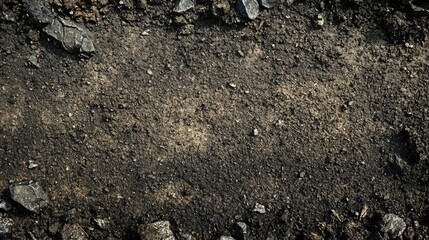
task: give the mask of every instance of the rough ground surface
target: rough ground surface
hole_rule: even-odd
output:
[[[383,215],[391,213],[401,217],[407,225],[402,239],[429,239],[429,159],[429,85],[428,16],[416,13],[399,1],[299,1],[292,4],[281,3],[272,9],[262,10],[258,18],[250,23],[237,15],[234,2],[206,2],[181,15],[172,13],[174,2],[157,0],[147,1],[84,1],[50,1],[51,6],[59,16],[86,23],[91,32],[97,52],[92,58],[82,60],[66,52],[39,32],[40,27],[29,23],[20,0],[0,0],[0,172],[1,197],[14,205],[13,210],[0,212],[1,219],[12,219],[10,239],[58,239],[77,229],[92,239],[138,239],[138,224],[169,220],[175,236],[187,233],[198,239],[215,239],[220,236],[233,234],[234,222],[247,223],[247,239],[381,239],[380,225]],[[49,198],[49,205],[38,213],[30,213],[11,199],[8,185],[29,180],[40,182]],[[31,55],[37,55],[39,68],[27,64]],[[318,28],[314,21],[318,14],[324,15],[324,25]],[[267,213],[253,212],[256,203],[264,205]],[[426,1],[414,1],[421,7],[427,7]],[[103,219],[102,229],[95,219]],[[258,130],[258,136],[252,135],[254,129]]]

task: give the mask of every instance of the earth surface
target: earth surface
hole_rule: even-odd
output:
[[[96,51],[92,57],[82,58],[66,51],[41,31],[41,26],[31,22],[21,0],[0,0],[0,180],[1,198],[13,205],[11,210],[0,209],[0,218],[12,221],[6,239],[64,239],[67,226],[79,226],[88,239],[139,239],[138,225],[168,220],[177,239],[191,235],[196,239],[216,239],[222,236],[234,236],[234,223],[243,222],[247,224],[245,239],[389,239],[379,226],[384,214],[395,214],[407,223],[401,239],[429,239],[429,18],[427,1],[376,1],[340,0],[280,2],[271,9],[261,9],[259,16],[251,21],[237,13],[234,1],[198,1],[194,8],[180,14],[173,12],[174,2],[158,0],[140,1],[107,1],[55,0],[47,1],[54,14],[85,25],[91,32]],[[50,200],[38,213],[29,211],[13,200],[9,189],[10,185],[30,181],[39,182]],[[37,66],[28,62],[31,56],[36,56]],[[266,212],[256,210],[262,204]]]

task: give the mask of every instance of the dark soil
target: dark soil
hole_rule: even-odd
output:
[[[39,31],[41,27],[30,23],[21,2],[16,0],[0,0],[0,181],[1,197],[14,204],[14,210],[0,214],[14,220],[10,239],[60,239],[63,224],[78,223],[91,239],[138,239],[137,230],[138,224],[169,220],[175,234],[191,233],[196,239],[215,239],[220,236],[233,234],[233,224],[239,220],[248,224],[248,239],[381,239],[379,222],[384,214],[393,212],[408,223],[402,239],[429,239],[429,17],[400,1],[302,1],[291,4],[282,3],[272,9],[264,9],[256,20],[248,21],[239,16],[230,1],[230,9],[217,10],[209,0],[180,16],[172,12],[174,2],[157,0],[138,2],[92,1],[70,1],[49,1],[56,14],[84,23],[91,30],[97,51],[92,58],[82,59],[61,49]],[[29,212],[10,200],[9,184],[29,180],[39,181],[49,196],[50,204],[38,214]],[[40,68],[29,66],[27,58],[32,55],[38,56]],[[322,27],[317,27],[314,21],[319,12],[327,19]],[[268,208],[265,214],[252,212],[256,202]],[[106,219],[111,223],[104,229],[97,227],[96,218]],[[428,7],[425,1],[415,1],[421,10]],[[30,159],[38,164],[37,168],[27,169]],[[369,208],[366,216],[359,216],[365,205]],[[405,167],[397,164],[398,158],[406,162]],[[144,30],[150,30],[148,36],[141,35]]]

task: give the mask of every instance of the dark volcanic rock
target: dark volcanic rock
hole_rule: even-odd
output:
[[[25,208],[30,211],[35,212],[39,212],[40,208],[47,206],[48,200],[47,196],[38,182],[31,182],[29,183],[20,183],[12,185],[9,187],[12,199],[20,204]]]
[[[61,43],[62,47],[67,51],[72,52],[78,52],[84,55],[90,55],[95,52],[95,48],[93,43],[90,37],[90,33],[88,29],[84,26],[75,22],[58,17],[49,25],[43,29],[44,32]]]
[[[25,8],[25,9],[29,16],[31,21],[34,23],[42,24],[46,24],[51,23],[54,18],[54,16],[49,7],[45,2],[46,1],[32,0],[25,0],[23,1]]]

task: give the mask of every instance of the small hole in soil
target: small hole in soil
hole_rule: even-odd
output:
[[[410,133],[408,130],[405,129],[400,131],[400,132],[393,136],[392,141],[392,147],[395,153],[396,154],[410,165],[414,165],[418,163],[420,159],[420,156],[417,150],[417,146]]]

